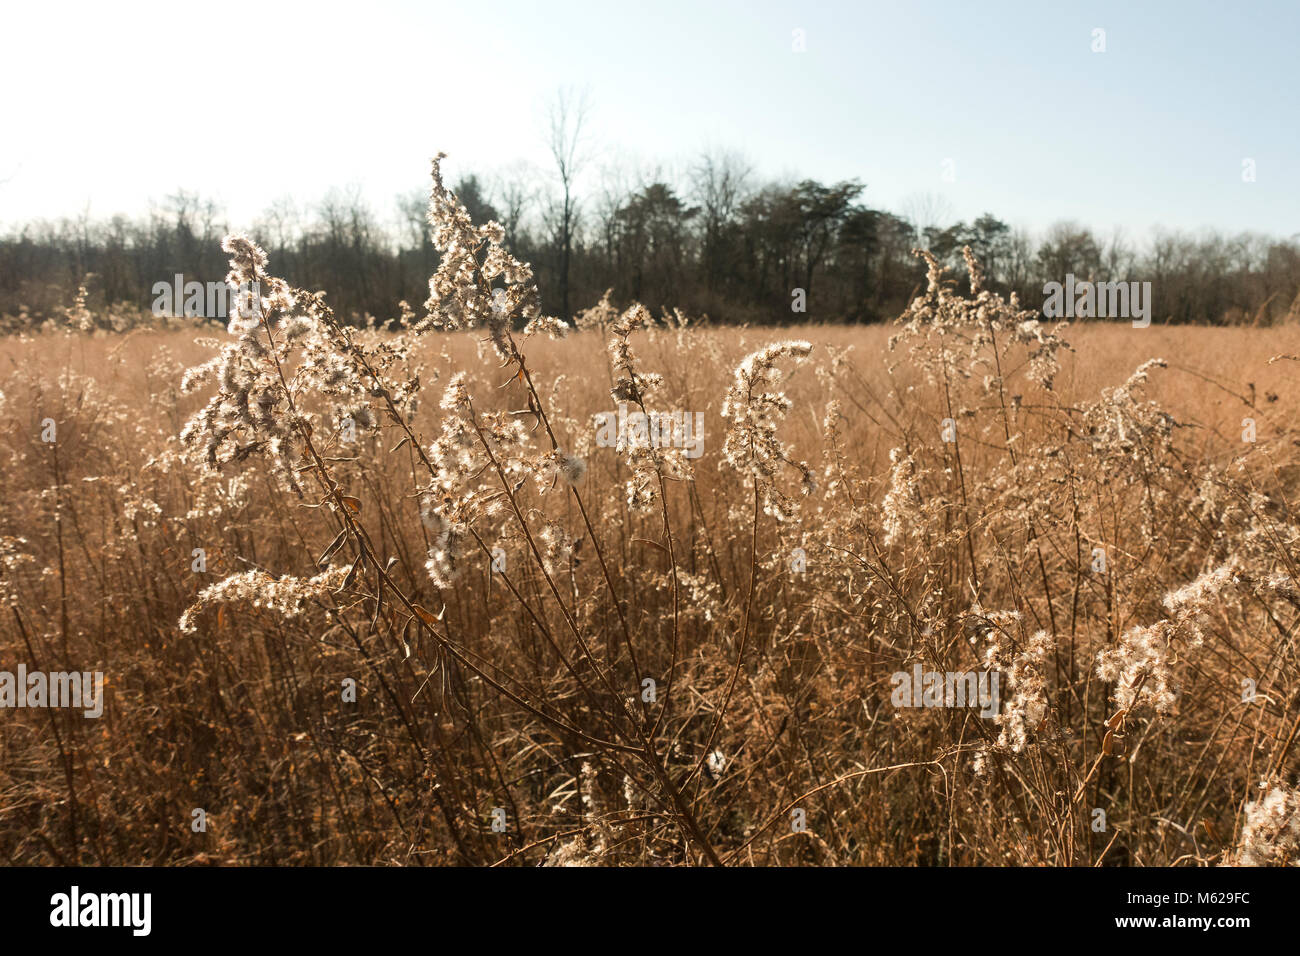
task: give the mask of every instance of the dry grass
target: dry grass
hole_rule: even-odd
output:
[[[1003,302],[961,300],[937,283],[897,328],[791,328],[812,353],[757,358],[750,368],[785,370],[782,382],[734,393],[730,419],[721,416],[737,367],[773,337],[753,330],[693,328],[599,308],[567,339],[458,331],[390,334],[339,330],[319,303],[282,306],[312,323],[305,341],[355,378],[329,392],[329,372],[292,377],[223,442],[187,447],[177,437],[218,384],[182,395],[183,372],[214,356],[214,344],[187,332],[49,333],[0,341],[0,595],[0,668],[104,670],[109,690],[102,720],[63,710],[7,710],[0,721],[0,849],[14,863],[590,863],[1162,865],[1292,861],[1296,853],[1297,572],[1295,364],[1270,357],[1300,351],[1300,329],[1072,327],[1054,377],[1025,364],[1038,343]],[[615,407],[611,386],[635,404],[705,413],[704,456],[692,461],[664,449],[598,447],[591,416]],[[920,663],[928,671],[996,670],[1003,676],[1001,717],[986,721],[970,708],[898,709],[890,676]],[[338,413],[365,405],[375,420],[345,444]],[[527,277],[514,277],[508,310],[528,319]],[[238,345],[229,360],[272,368],[283,342],[259,357]],[[801,495],[799,462],[807,461],[818,487]],[[1242,418],[1256,419],[1257,442],[1242,442]],[[43,419],[56,420],[58,442],[41,441]],[[206,833],[190,829],[193,808],[207,811]],[[505,552],[505,573],[491,572],[492,548]],[[193,549],[205,550],[206,572],[191,571]],[[1242,679],[1255,680],[1259,697],[1243,702]],[[942,441],[943,419],[954,418],[957,441]],[[252,336],[285,329],[270,317]]]

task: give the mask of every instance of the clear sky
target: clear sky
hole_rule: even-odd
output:
[[[1141,237],[1153,225],[1300,234],[1300,0],[1064,2],[689,2],[446,2],[66,3],[35,0],[0,8],[0,223],[67,215],[139,214],[179,187],[219,200],[234,226],[243,226],[279,196],[310,205],[332,186],[358,185],[378,215],[389,217],[395,194],[424,186],[429,156],[444,149],[450,174],[493,171],[522,160],[544,165],[540,112],[560,86],[586,87],[593,107],[587,185],[595,189],[602,164],[681,171],[704,146],[739,149],[760,175],[862,180],[868,205],[899,211],[922,194],[941,196],[955,220],[990,211],[1015,225],[1039,229],[1060,218]],[[1243,159],[1254,159],[1256,182],[1242,182]],[[795,29],[804,31],[806,52],[793,52]],[[1105,52],[1092,52],[1097,28],[1105,31]]]

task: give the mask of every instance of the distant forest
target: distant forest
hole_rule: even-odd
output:
[[[457,193],[477,223],[493,219],[504,225],[512,252],[535,268],[546,312],[568,318],[612,289],[616,305],[638,300],[654,310],[678,308],[693,319],[770,325],[794,322],[878,322],[898,315],[924,279],[924,268],[909,250],[925,247],[961,275],[961,246],[970,244],[998,292],[1017,291],[1028,308],[1043,305],[1043,284],[1073,274],[1077,279],[1151,281],[1154,322],[1266,325],[1300,318],[1300,241],[1266,236],[1158,233],[1142,248],[1073,223],[1058,223],[1036,238],[990,215],[951,224],[936,223],[936,204],[901,216],[865,204],[860,182],[757,182],[742,162],[725,154],[700,157],[683,184],[652,181],[577,196],[570,167],[547,192],[521,176],[488,183],[473,174],[458,181]],[[9,327],[64,315],[83,281],[91,314],[150,308],[157,281],[223,281],[227,266],[219,244],[228,227],[215,203],[181,191],[144,218],[67,219],[12,226],[0,240],[0,311]],[[381,217],[353,191],[333,193],[305,212],[280,202],[260,216],[250,231],[270,255],[272,272],[301,287],[324,290],[337,313],[349,321],[395,318],[404,299],[419,313],[438,259],[424,220],[425,194],[417,189],[397,200],[396,216]],[[796,288],[805,291],[806,312],[792,312]]]

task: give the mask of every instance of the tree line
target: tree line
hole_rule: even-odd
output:
[[[939,203],[921,201],[907,214],[876,209],[865,202],[865,186],[857,181],[760,182],[734,154],[704,154],[679,182],[648,175],[630,184],[607,174],[598,188],[579,193],[577,137],[566,138],[573,117],[560,118],[553,151],[557,172],[548,188],[536,188],[537,176],[462,177],[455,190],[477,223],[495,219],[505,227],[512,253],[535,268],[546,312],[568,317],[612,289],[615,303],[641,301],[653,310],[679,308],[689,316],[762,325],[796,321],[877,322],[896,316],[924,282],[924,268],[910,250],[923,247],[962,275],[961,248],[970,244],[995,290],[1017,293],[1028,308],[1042,305],[1044,284],[1072,274],[1079,280],[1152,282],[1156,323],[1270,324],[1300,317],[1300,241],[1251,234],[1157,232],[1139,248],[1119,234],[1104,237],[1077,223],[1058,223],[1037,238],[987,213],[969,222],[938,223]],[[227,266],[218,244],[229,228],[215,203],[182,190],[143,218],[41,220],[12,227],[0,240],[0,314],[37,321],[63,314],[84,281],[91,310],[151,308],[154,283],[171,283],[175,274],[203,283],[223,280]],[[438,260],[424,219],[425,195],[420,189],[399,197],[386,222],[354,190],[333,192],[305,212],[281,201],[257,218],[250,232],[271,256],[272,271],[301,287],[325,290],[338,315],[353,321],[394,318],[404,300],[418,312]]]

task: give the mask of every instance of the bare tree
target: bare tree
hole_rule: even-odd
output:
[[[1111,281],[1125,280],[1129,278],[1132,272],[1135,257],[1134,252],[1127,240],[1122,227],[1115,226],[1102,252],[1102,266],[1105,278]]]
[[[1035,253],[1036,249],[1033,237],[1026,228],[1020,227],[1013,230],[1009,240],[1006,281],[1011,289],[1019,292],[1025,297],[1025,301],[1030,301],[1032,290],[1030,286],[1031,281],[1036,275]]]
[[[912,194],[903,202],[903,216],[913,227],[919,240],[925,238],[928,229],[937,229],[951,222],[953,216],[951,203],[941,194],[928,192],[923,194]]]
[[[713,291],[723,270],[727,253],[724,231],[726,225],[732,222],[741,201],[748,190],[748,181],[753,168],[738,152],[705,152],[690,172],[692,195],[703,210],[703,266],[707,289]]]
[[[302,226],[296,203],[290,196],[283,196],[273,201],[253,225],[255,233],[264,237],[275,251],[277,260],[283,261],[287,251],[299,238]]]
[[[740,153],[733,151],[714,151],[703,153],[690,171],[691,185],[694,197],[700,204],[709,220],[720,223],[731,218],[748,186],[748,180],[752,172],[752,166]]]
[[[597,243],[603,247],[606,272],[611,276],[617,275],[618,264],[616,254],[620,214],[633,190],[628,181],[626,166],[620,163],[605,163],[600,170],[600,185],[595,205],[595,216],[598,233]]]
[[[548,111],[547,144],[559,175],[562,192],[562,201],[552,218],[552,229],[559,256],[559,286],[562,318],[570,318],[569,291],[569,277],[573,240],[577,225],[578,211],[574,187],[575,181],[586,158],[585,151],[584,130],[590,109],[587,93],[583,91],[575,94],[572,90],[562,89],[555,94]]]
[[[501,223],[505,230],[507,247],[517,251],[524,239],[524,224],[530,208],[536,200],[536,191],[533,184],[538,177],[537,173],[528,163],[517,161],[493,176],[492,194],[501,217]]]

